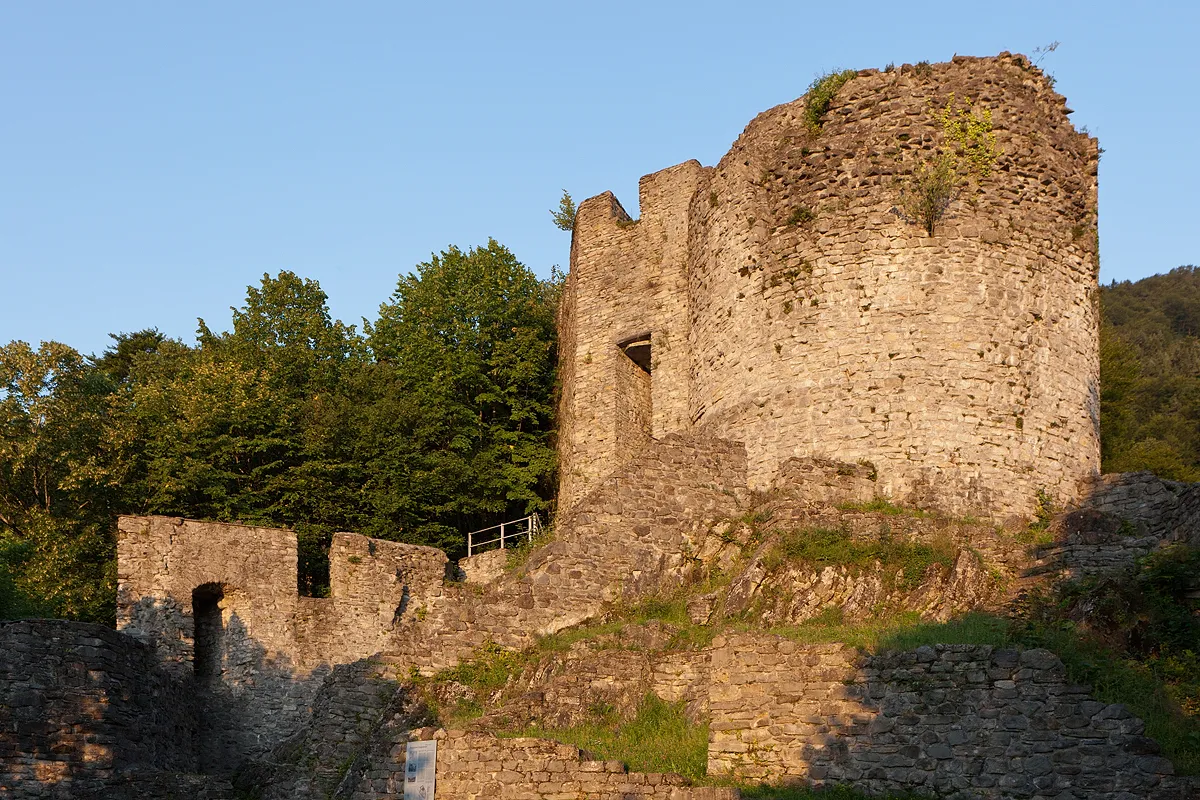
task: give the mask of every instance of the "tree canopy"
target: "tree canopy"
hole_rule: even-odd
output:
[[[194,346],[166,338],[155,329],[117,335],[106,352],[89,358],[61,343],[11,343],[0,349],[0,618],[37,613],[108,622],[112,619],[115,575],[113,529],[118,513],[150,513],[296,528],[300,542],[300,589],[318,596],[328,589],[328,567],[324,554],[336,529],[440,547],[457,557],[465,548],[464,531],[549,507],[555,466],[551,437],[554,376],[556,283],[540,281],[503,246],[492,242],[466,251],[452,247],[399,278],[397,290],[365,333],[331,318],[321,286],[290,272],[264,276],[232,315],[232,330],[217,334],[201,319]]]
[[[556,353],[554,318],[562,275],[541,282],[501,244],[493,241],[472,249],[448,248],[399,278],[394,292],[363,332],[332,318],[321,286],[290,272],[264,276],[232,313],[232,330],[216,333],[201,319],[195,345],[173,340],[152,329],[113,335],[113,344],[101,354],[88,357],[57,341],[33,347],[19,340],[0,347],[0,618],[42,614],[111,623],[115,588],[114,518],[120,513],[153,513],[296,528],[300,546],[299,589],[318,596],[328,589],[327,546],[337,529],[444,548],[453,558],[463,554],[465,532],[553,506],[555,463],[552,438]],[[1170,479],[1200,481],[1200,269],[1183,266],[1165,275],[1102,287],[1101,369],[1103,462],[1106,472],[1148,469]]]
[[[1149,470],[1163,477],[1185,481],[1200,481],[1200,267],[1185,266],[1135,282],[1121,282],[1102,287],[1101,370],[1101,438],[1104,470],[1110,472]]]

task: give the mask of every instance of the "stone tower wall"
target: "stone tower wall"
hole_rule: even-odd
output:
[[[817,136],[805,126],[803,98],[767,111],[754,120],[716,168],[677,188],[688,195],[686,268],[688,316],[681,325],[662,325],[671,370],[684,349],[689,365],[682,386],[673,373],[653,371],[651,394],[687,398],[687,416],[655,414],[655,437],[674,426],[746,444],[751,488],[766,489],[788,457],[815,457],[874,464],[880,495],[953,513],[1029,514],[1041,489],[1064,501],[1078,498],[1080,480],[1096,475],[1099,466],[1096,214],[1097,143],[1070,126],[1063,98],[1022,58],[1003,54],[995,59],[959,58],[926,70],[862,71],[840,89]],[[576,355],[563,393],[563,498],[568,503],[626,456],[616,448],[602,448],[617,404],[606,364],[587,375],[579,368],[581,354],[603,352],[615,359],[620,334],[610,321],[630,318],[648,294],[622,282],[645,258],[606,243],[622,228],[597,221],[596,209],[616,201],[609,195],[583,203],[573,247],[569,326],[563,328],[564,352]],[[944,142],[939,112],[953,96],[957,109],[968,99],[992,114],[1000,154],[991,173],[963,190],[933,235],[891,213],[906,177]],[[642,179],[655,186],[679,167]]]
[[[573,400],[561,406],[558,424],[561,484],[559,496],[560,510],[567,510],[599,480],[636,455],[650,438],[687,430],[688,383],[686,255],[689,201],[708,171],[693,161],[642,178],[640,185],[641,218],[633,222],[610,192],[585,201],[579,206],[572,246],[572,264],[559,321],[560,333],[559,367],[564,396]],[[620,344],[650,333],[653,381],[623,353]]]

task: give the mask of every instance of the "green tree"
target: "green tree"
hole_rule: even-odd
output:
[[[552,492],[555,461],[551,440],[555,354],[555,282],[541,282],[504,247],[491,239],[486,246],[463,251],[454,246],[417,267],[417,274],[401,277],[391,302],[384,305],[368,339],[377,362],[362,432],[371,476],[370,490],[376,511],[373,534],[398,532],[402,539],[441,546],[456,553],[463,548],[462,530],[547,507]]]
[[[105,373],[92,368],[76,350],[56,342],[43,343],[38,349],[19,341],[0,347],[0,615],[39,613],[96,621],[111,620],[115,577],[112,562],[113,543],[108,523],[121,495],[122,467],[111,460],[113,442],[107,431],[113,383]]]
[[[1101,366],[1101,417],[1103,465],[1106,472],[1149,470],[1163,477],[1187,481],[1200,481],[1200,268],[1186,266],[1138,281],[1117,283],[1102,287]]]
[[[145,445],[141,454],[142,508],[146,511],[229,521],[296,526],[301,535],[302,560],[309,568],[300,578],[302,590],[318,593],[327,580],[320,551],[334,529],[354,530],[363,526],[362,472],[353,461],[353,401],[345,392],[352,373],[363,368],[366,355],[363,340],[352,327],[330,318],[324,293],[317,283],[283,271],[276,278],[265,274],[259,287],[249,287],[245,306],[233,310],[233,331],[217,334],[201,319],[195,349],[171,342],[160,345],[154,358],[135,361],[126,405],[127,423]]]
[[[564,189],[559,202],[559,209],[550,211],[554,225],[560,229],[569,232],[573,231],[577,214],[577,208],[570,194]]]
[[[403,278],[368,340],[329,315],[326,296],[317,283],[285,271],[248,289],[245,304],[233,310],[232,330],[217,334],[201,319],[194,348],[150,330],[118,335],[103,354],[89,358],[62,344],[46,343],[36,350],[19,341],[0,348],[0,617],[41,614],[111,622],[113,617],[115,516],[122,513],[151,513],[294,527],[299,537],[300,590],[318,595],[328,588],[327,550],[333,530],[348,530],[462,551],[464,530],[547,506],[553,491],[554,456],[550,445],[554,372],[554,316],[562,275],[542,283],[495,241],[465,253],[454,247]]]

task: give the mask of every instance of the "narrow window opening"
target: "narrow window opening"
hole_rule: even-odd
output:
[[[648,374],[652,372],[652,362],[651,339],[650,334],[643,334],[633,339],[622,342],[619,346],[628,358]]]
[[[332,530],[320,525],[301,524],[296,526],[297,542],[297,590],[299,595],[308,597],[327,598],[331,595],[329,554],[332,542]]]
[[[192,594],[192,607],[194,627],[194,642],[193,665],[196,679],[205,682],[210,682],[220,678],[224,632],[220,603],[225,598],[222,584],[210,583],[197,587]]]
[[[623,356],[617,358],[615,381],[616,393],[616,433],[617,455],[622,461],[631,458],[652,441],[653,402],[652,397],[652,375],[653,365],[650,333],[646,332],[620,341],[617,345]]]

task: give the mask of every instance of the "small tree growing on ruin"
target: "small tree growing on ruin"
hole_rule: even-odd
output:
[[[564,188],[558,210],[550,210],[554,225],[563,231],[573,232],[577,212],[577,208],[570,195]]]
[[[951,93],[945,106],[936,113],[942,126],[943,146],[936,156],[917,165],[911,176],[902,186],[898,203],[891,211],[909,223],[921,225],[931,237],[936,228],[962,190],[972,179],[981,180],[990,176],[999,154],[990,110],[985,108],[977,112],[968,97],[961,108],[956,106],[955,95]]]
[[[898,206],[893,211],[905,221],[922,226],[930,236],[934,235],[936,227],[960,192],[960,178],[957,165],[957,158],[951,154],[942,154],[929,162],[918,164],[908,182],[902,186]]]

